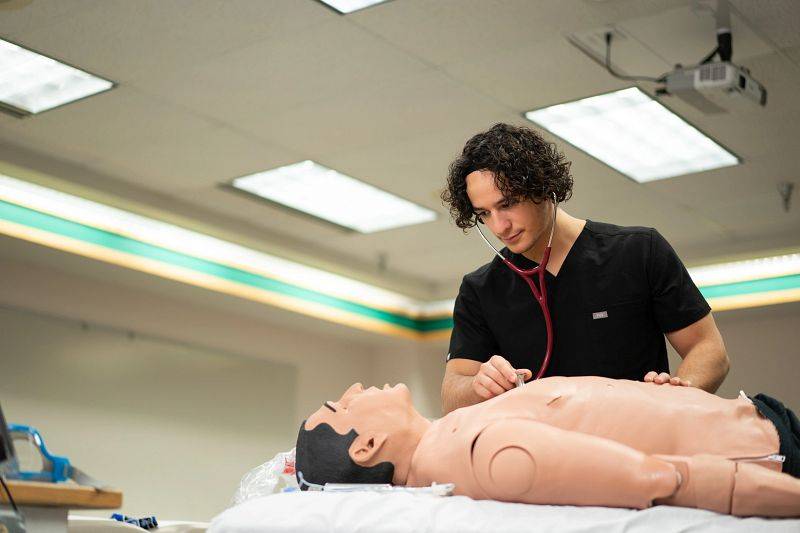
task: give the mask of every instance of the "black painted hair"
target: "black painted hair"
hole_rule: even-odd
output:
[[[306,482],[322,485],[326,483],[392,483],[395,465],[389,462],[383,462],[371,467],[363,467],[355,463],[349,455],[349,449],[358,435],[354,429],[344,435],[338,434],[329,424],[321,423],[311,430],[305,430],[305,420],[301,425],[297,439],[295,464],[296,474],[302,490],[309,489],[300,482],[300,473]]]

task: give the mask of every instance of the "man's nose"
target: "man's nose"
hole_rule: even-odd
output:
[[[499,236],[507,233],[511,225],[510,221],[507,217],[502,215],[498,213],[496,216],[492,217],[494,224],[492,228],[491,228],[494,234]]]

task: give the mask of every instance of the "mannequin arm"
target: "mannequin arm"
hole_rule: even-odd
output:
[[[681,474],[683,481],[678,491],[673,495],[655,502],[665,504],[706,509],[722,513],[745,516],[800,517],[800,480],[789,475],[771,470],[757,464],[744,462],[737,462],[714,456],[699,455],[690,457],[674,456],[655,456],[674,464]]]
[[[528,419],[515,418],[496,421],[486,427],[473,442],[472,455],[473,472],[477,482],[489,499],[540,504],[595,505],[618,507],[646,508],[652,505],[653,500],[674,495],[680,481],[675,466],[668,462],[645,454],[622,444],[600,437],[564,430]]]
[[[800,517],[800,479],[764,467],[754,463],[738,462],[710,455],[684,456],[649,455],[608,439],[561,429],[528,419],[515,418],[500,420],[487,426],[474,440],[471,455],[473,475],[483,493],[470,497],[539,504],[594,505],[617,507],[646,508],[654,503],[705,509],[740,516]]]

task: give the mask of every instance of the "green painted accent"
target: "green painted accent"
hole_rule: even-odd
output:
[[[453,319],[450,315],[446,317],[436,318],[429,318],[418,320],[418,330],[422,332],[431,332],[447,330],[451,330],[453,327]]]
[[[800,274],[785,276],[717,285],[701,287],[700,290],[705,298],[715,298],[784,290],[800,288]]]
[[[263,290],[309,302],[320,304],[418,332],[433,332],[452,328],[452,318],[417,319],[385,311],[290,284],[222,264],[166,249],[111,232],[106,231],[0,200],[0,218],[19,224],[44,231],[174,266],[180,267]]]

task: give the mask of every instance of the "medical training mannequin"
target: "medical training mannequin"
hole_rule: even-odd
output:
[[[296,469],[308,483],[345,482],[391,482],[398,485],[427,486],[433,483],[455,483],[455,494],[481,499],[542,504],[587,505],[640,508],[661,504],[700,508],[741,516],[800,516],[800,480],[780,471],[783,463],[773,457],[781,449],[776,425],[762,416],[745,396],[730,401],[694,388],[593,377],[553,377],[535,381],[479,404],[459,409],[432,423],[414,409],[407,386],[362,389],[361,384],[352,385],[337,402],[327,402],[304,422],[298,435]]]

